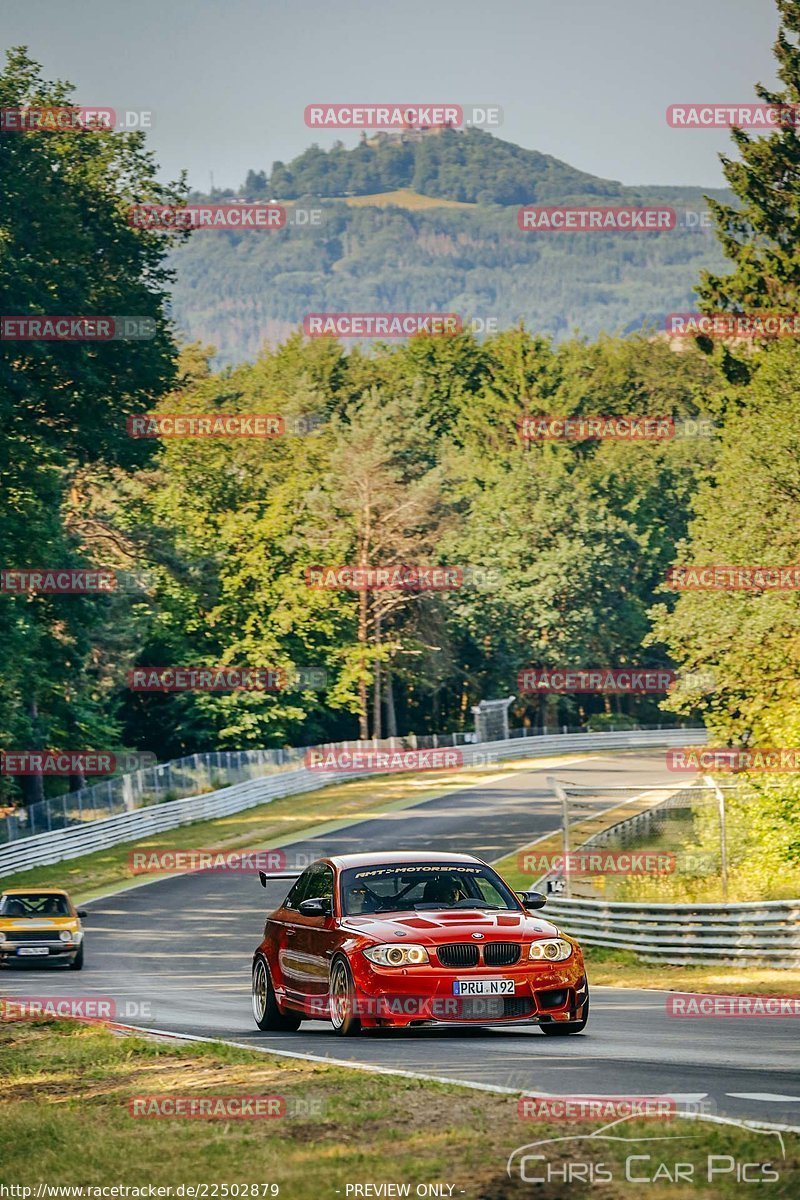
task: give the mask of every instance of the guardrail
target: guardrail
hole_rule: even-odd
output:
[[[201,795],[152,805],[107,818],[90,821],[0,845],[0,877],[38,866],[49,865],[198,821],[221,817],[269,802],[280,797],[310,791],[374,773],[369,771],[321,772],[304,767],[282,771]],[[706,739],[705,729],[670,729],[591,734],[559,734],[466,745],[456,750],[464,766],[488,764],[503,759],[535,757],[588,750],[623,750],[698,744]],[[381,749],[405,748],[384,743]],[[346,747],[354,751],[360,747],[350,743]],[[373,749],[372,744],[361,745],[362,750]]]
[[[710,796],[716,804],[715,792],[740,791],[739,784],[720,784],[715,781],[713,788],[708,784],[694,784],[681,787],[673,785],[671,793],[666,785],[652,786],[622,802],[616,810],[610,808],[597,813],[592,807],[582,816],[569,818],[569,843],[571,850],[581,853],[602,847],[612,846],[624,848],[649,837],[654,829],[662,825],[666,814],[682,809],[689,809],[698,797]],[[564,875],[562,866],[555,866],[534,880],[534,887],[565,899],[604,899],[603,890],[598,887],[597,878],[584,876],[572,879]],[[564,823],[572,803],[584,807],[595,791],[584,785],[565,785],[550,777],[555,794],[562,803],[562,843]],[[666,797],[619,819],[613,814],[627,804],[640,801],[648,794],[658,794],[663,791]],[[602,823],[602,827],[583,837],[580,826],[590,821]],[[601,789],[603,793],[632,790],[619,785]]]
[[[587,945],[634,951],[645,962],[679,965],[731,962],[741,965],[758,964],[787,969],[800,966],[800,900],[772,901],[731,904],[643,904],[571,899],[550,899],[543,914]]]

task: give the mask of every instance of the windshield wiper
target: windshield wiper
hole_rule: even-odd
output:
[[[433,901],[420,901],[415,903],[414,909],[438,909],[442,910],[463,909],[488,909],[497,910],[503,907],[486,901],[478,900],[477,901],[467,898],[446,904],[445,903]]]

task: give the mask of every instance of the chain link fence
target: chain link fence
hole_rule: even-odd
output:
[[[756,805],[760,796],[739,782],[706,777],[690,785],[664,784],[611,787],[601,791],[552,779],[553,789],[561,804],[561,828],[559,853],[552,855],[552,868],[541,875],[539,883],[550,893],[567,898],[616,900],[692,899],[696,892],[710,892],[722,902],[728,901],[730,866],[730,810],[733,803],[738,814],[743,804]]]

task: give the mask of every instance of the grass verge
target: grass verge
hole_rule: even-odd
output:
[[[739,967],[732,965],[675,966],[662,963],[644,963],[632,952],[583,945],[591,985],[724,994],[800,995],[800,969],[779,969],[767,967]]]
[[[797,1196],[800,1138],[792,1134],[777,1135],[695,1121],[634,1121],[610,1131],[631,1141],[587,1141],[585,1135],[598,1128],[598,1123],[556,1124],[520,1118],[517,1096],[482,1093],[421,1080],[367,1074],[300,1060],[281,1059],[218,1044],[174,1044],[118,1035],[97,1026],[63,1022],[35,1022],[0,1025],[0,1071],[6,1083],[0,1096],[3,1149],[0,1184],[34,1187],[39,1183],[62,1185],[276,1185],[287,1200],[312,1200],[346,1194],[347,1184],[409,1183],[412,1197],[418,1184],[452,1185],[452,1195],[487,1200],[532,1196],[531,1184],[506,1176],[506,1160],[515,1149],[542,1139],[572,1137],[573,1141],[536,1148],[547,1160],[530,1163],[531,1173],[554,1172],[556,1178],[535,1188],[542,1200],[593,1195],[616,1200],[636,1194],[625,1179],[625,1159],[631,1155],[651,1155],[635,1163],[637,1175],[655,1175],[658,1165],[692,1164],[693,1186],[655,1188],[659,1195],[726,1198],[740,1195],[741,1185],[727,1159],[714,1160],[719,1172],[708,1182],[708,1155],[729,1156],[736,1163],[771,1164],[778,1177],[768,1188],[776,1200]],[[254,1120],[134,1118],[128,1107],[134,1097],[232,1096],[240,1094],[283,1097],[289,1117]],[[599,1191],[588,1182],[565,1187],[563,1172],[588,1163],[596,1178],[599,1162],[612,1177]],[[653,1136],[679,1140],[650,1144]]]

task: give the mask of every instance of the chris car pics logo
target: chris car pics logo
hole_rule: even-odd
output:
[[[708,1132],[702,1128],[704,1114],[698,1114],[687,1133],[635,1135],[627,1123],[641,1119],[639,1114],[632,1113],[611,1122],[588,1134],[579,1134],[536,1140],[513,1151],[506,1164],[509,1178],[531,1185],[551,1184],[563,1189],[568,1185],[606,1185],[618,1182],[640,1187],[657,1184],[671,1188],[679,1186],[681,1196],[694,1186],[703,1188],[702,1195],[713,1195],[703,1185],[775,1183],[781,1179],[786,1153],[782,1132],[776,1130],[750,1129],[743,1123],[730,1118],[726,1124],[747,1131],[747,1151],[741,1155],[727,1151],[736,1149],[735,1144],[711,1151],[708,1147]],[[667,1195],[667,1191],[659,1190],[652,1194]]]

